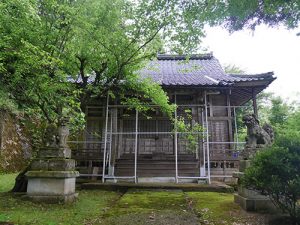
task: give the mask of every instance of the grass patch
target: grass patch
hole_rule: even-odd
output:
[[[12,174],[0,174],[0,222],[10,222],[21,225],[33,224],[46,225],[60,225],[95,224],[100,223],[99,219],[114,202],[118,200],[121,194],[117,192],[101,191],[102,190],[90,191],[79,191],[79,197],[76,203],[67,205],[55,204],[38,204],[22,200],[19,195],[15,195],[6,191],[11,190],[15,181],[15,177],[19,174],[16,173]]]
[[[120,194],[116,192],[98,191],[79,191],[79,198],[76,203],[67,205],[43,204],[39,204],[21,200],[20,198],[8,193],[0,193],[0,221],[9,221],[19,225],[27,224],[56,225],[60,224],[64,225],[75,224],[73,225],[82,224],[93,224],[100,223],[100,218],[107,208],[108,208],[119,198]]]
[[[178,190],[156,190],[136,189],[132,188],[123,195],[119,192],[99,190],[88,190],[79,191],[79,199],[73,204],[66,205],[54,204],[39,204],[22,200],[19,195],[15,195],[6,191],[10,190],[13,186],[15,178],[17,174],[5,174],[0,176],[0,223],[6,221],[21,225],[33,224],[34,225],[80,225],[98,224],[113,225],[126,225],[137,224],[142,225],[151,224],[162,225],[169,224],[176,225],[205,224],[223,225],[242,224],[250,224],[261,225],[266,223],[259,221],[254,224],[252,219],[241,215],[241,208],[233,202],[233,195],[229,193],[205,192],[185,192]]]
[[[0,192],[5,192],[9,191],[13,188],[15,181],[15,179],[18,174],[19,173],[12,173],[8,174],[0,174]],[[1,216],[0,218],[1,220]]]
[[[237,222],[239,219],[239,215],[240,207],[234,203],[233,194],[227,193],[205,192],[188,192],[187,195],[191,200],[195,213],[197,213],[202,220],[209,221],[216,225],[222,224],[222,225],[226,224],[230,225],[234,222]]]

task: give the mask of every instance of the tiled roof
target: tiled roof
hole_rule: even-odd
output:
[[[150,61],[146,67],[139,71],[139,74],[143,77],[150,77],[156,82],[164,86],[226,86],[231,85],[235,83],[241,82],[245,82],[263,80],[273,80],[273,73],[271,72],[263,74],[249,75],[240,75],[226,74],[220,64],[218,60],[211,54],[206,54],[202,55],[193,55],[189,56],[187,61],[187,56],[181,55],[158,55],[157,60]]]

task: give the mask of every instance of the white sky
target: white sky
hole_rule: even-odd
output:
[[[219,60],[222,65],[232,64],[242,69],[248,73],[262,73],[272,71],[274,72],[277,78],[267,89],[267,91],[272,92],[285,98],[289,98],[291,100],[300,100],[300,36],[296,36],[296,33],[300,31],[299,29],[293,30],[288,30],[282,27],[276,28],[270,28],[263,25],[258,27],[254,32],[247,30],[235,32],[231,34],[224,29],[218,27],[210,28],[206,27],[207,35],[203,42],[203,43],[214,55]]]

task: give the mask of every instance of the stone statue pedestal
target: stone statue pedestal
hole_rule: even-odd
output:
[[[235,172],[232,177],[238,178],[238,193],[234,195],[234,202],[240,205],[244,210],[249,211],[262,211],[275,212],[279,210],[275,207],[275,206],[271,201],[268,196],[261,195],[261,194],[255,191],[251,190],[248,189],[242,186],[241,183],[240,179],[244,176],[244,170],[250,166],[251,160],[240,160],[239,172]]]
[[[77,195],[75,192],[75,182],[78,175],[76,171],[30,171],[26,174],[28,178],[27,196],[30,200],[38,202],[55,203],[65,203],[72,202],[76,199]]]
[[[79,174],[75,169],[75,160],[70,159],[71,154],[71,150],[67,148],[61,147],[55,148],[50,147],[41,149],[38,155],[37,159],[33,160],[30,170],[25,174],[28,178],[27,194],[27,198],[33,201],[39,202],[54,203],[63,203],[72,202],[76,199],[75,186],[76,178]]]
[[[75,160],[71,159],[71,150],[67,144],[67,139],[69,134],[69,130],[67,126],[67,121],[64,117],[59,128],[54,125],[49,125],[46,131],[44,139],[44,147],[39,150],[37,158],[32,161],[29,171],[25,174],[28,178],[27,194],[26,197],[32,201],[50,203],[65,203],[72,202],[76,199],[77,195],[75,192],[76,177],[80,175],[75,169]]]
[[[39,151],[37,159],[33,160],[30,170],[25,174],[28,178],[27,194],[27,198],[33,201],[51,203],[63,203],[72,202],[76,199],[75,186],[76,178],[79,174],[75,169],[75,160],[70,159],[71,154],[71,150],[67,147],[45,147]]]

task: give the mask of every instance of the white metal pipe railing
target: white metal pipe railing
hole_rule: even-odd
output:
[[[111,113],[110,129],[110,133],[109,140],[110,138],[109,147],[109,154],[108,161],[109,159],[108,167],[109,167],[108,169],[111,174],[113,174],[113,171],[110,170],[113,169],[112,166],[111,158],[112,152],[112,133],[113,127],[112,129],[113,123],[113,117],[112,115],[114,112]]]
[[[235,137],[237,143],[239,139],[238,138],[238,129],[237,125],[236,112],[236,108],[233,108],[234,115],[234,119],[235,133]]]
[[[105,132],[104,136],[105,136],[104,142],[103,159],[103,166],[102,170],[103,168],[102,175],[102,180],[103,184],[105,181],[105,177],[106,161],[106,155],[107,139],[107,135],[108,119],[108,108],[109,96],[107,93],[107,98],[106,111],[105,128]]]
[[[135,131],[136,131],[135,134],[135,146],[134,161],[134,179],[136,184],[137,182],[137,156],[138,140],[138,110],[136,110],[136,119],[135,124],[136,122]]]
[[[208,179],[209,184],[211,180],[210,178],[216,176],[211,176],[210,165],[210,149],[212,144],[236,144],[236,146],[240,144],[244,144],[246,142],[240,142],[238,137],[237,120],[237,114],[236,109],[241,108],[250,108],[247,106],[214,106],[208,104],[207,92],[204,95],[205,104],[178,105],[175,111],[175,121],[176,121],[178,110],[188,107],[201,107],[201,113],[202,123],[205,128],[205,132],[178,132],[175,126],[174,131],[162,132],[161,131],[147,132],[138,131],[139,119],[138,112],[136,112],[135,125],[135,131],[129,132],[113,132],[112,126],[113,120],[113,116],[119,117],[118,115],[112,114],[110,108],[111,107],[129,107],[126,105],[109,105],[109,96],[107,96],[107,101],[106,107],[99,107],[93,106],[87,108],[101,108],[106,109],[105,113],[105,124],[104,141],[67,141],[70,143],[104,144],[104,149],[101,144],[101,152],[103,148],[103,162],[102,181],[105,182],[105,178],[107,178],[106,171],[107,160],[110,166],[112,158],[111,150],[113,135],[134,135],[135,142],[134,143],[134,170],[134,174],[135,182],[137,182],[137,165],[138,145],[139,135],[174,135],[174,143],[175,165],[175,171],[176,169],[175,177],[176,183],[180,177],[178,173],[178,135],[183,134],[195,134],[202,135],[199,145],[202,143],[206,148],[203,147],[203,157],[202,159],[204,164],[202,170],[199,171],[201,180],[203,178]],[[233,115],[228,115],[234,123],[235,129],[234,131],[235,137],[234,141],[210,141],[209,134],[209,108],[231,108],[233,111]],[[108,120],[111,113],[111,116],[110,126],[111,128],[109,133],[108,128]],[[108,144],[110,144],[109,148],[109,152],[107,152]],[[202,176],[204,171],[205,176]],[[218,176],[221,177],[228,177],[226,176]],[[176,94],[175,96],[175,102],[176,100]],[[104,119],[104,117],[100,118]]]
[[[175,116],[174,133],[174,140],[175,144],[174,142],[175,147],[174,145],[175,149],[174,147],[175,153],[175,182],[178,183],[178,148],[177,143],[178,145],[177,140],[177,107],[175,110],[174,118]],[[176,92],[175,95],[175,105],[176,103],[176,99],[177,101],[176,96]]]

